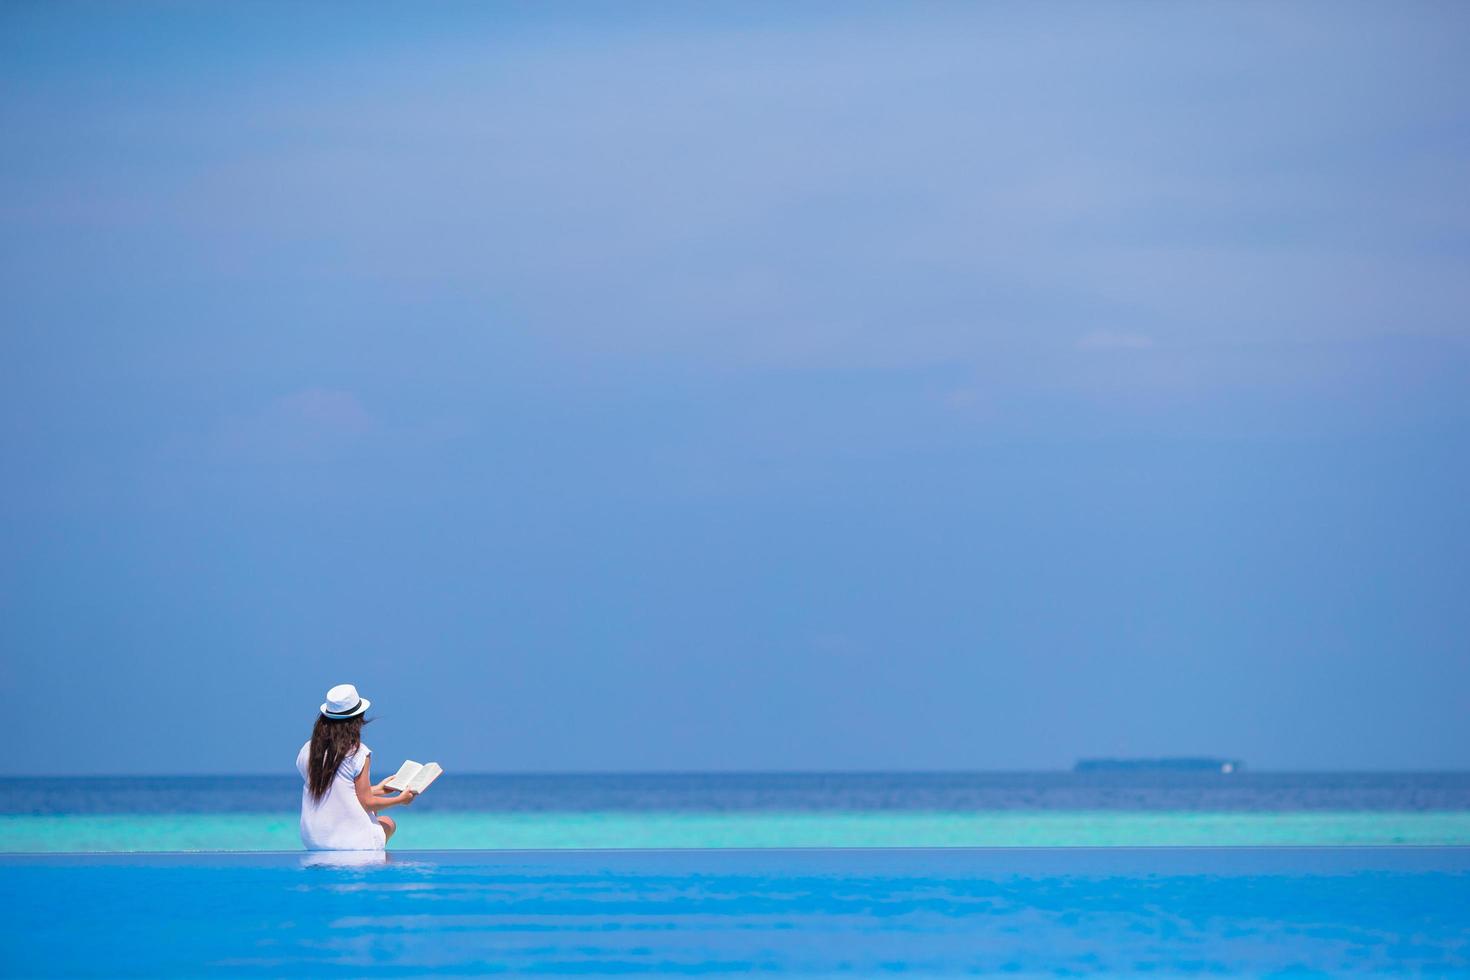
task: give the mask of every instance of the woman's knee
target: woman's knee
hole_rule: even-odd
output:
[[[384,827],[385,837],[385,841],[390,838],[396,830],[396,823],[391,817],[383,816],[379,816],[379,823]]]

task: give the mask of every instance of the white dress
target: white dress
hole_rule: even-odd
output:
[[[325,796],[318,802],[311,798],[308,781],[308,761],[311,744],[309,740],[298,753],[297,768],[303,779],[300,831],[302,841],[307,850],[380,850],[385,848],[385,832],[376,815],[365,810],[357,798],[354,781],[368,761],[371,751],[365,744],[360,744],[355,753],[341,762]]]

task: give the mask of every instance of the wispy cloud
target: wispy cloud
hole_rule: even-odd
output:
[[[1144,350],[1154,347],[1153,338],[1140,333],[1099,330],[1087,333],[1077,340],[1076,347],[1081,350]]]
[[[66,255],[83,279],[93,258],[131,288],[173,290],[180,279],[234,290],[258,305],[289,305],[302,283],[327,284],[334,301],[378,308],[429,292],[501,311],[527,330],[564,347],[753,364],[889,367],[980,358],[1009,343],[1069,344],[1080,322],[1134,322],[1150,335],[1220,342],[1353,339],[1393,332],[1462,336],[1470,287],[1460,247],[1470,229],[1462,127],[1465,62],[1455,44],[1465,17],[1449,4],[1416,15],[1356,5],[1329,19],[1308,8],[1021,8],[975,5],[909,18],[870,13],[775,18],[739,36],[692,18],[637,34],[614,31],[592,46],[470,22],[459,39],[418,39],[298,65],[265,60],[211,94],[207,114],[179,68],[162,77],[159,96],[121,119],[112,101],[75,105],[72,87],[37,98],[37,118],[64,118],[98,153],[48,156],[9,195],[29,203],[15,240],[40,244],[62,238],[78,186],[120,226]],[[95,158],[134,160],[134,146],[157,147],[157,168],[99,168]],[[30,243],[9,256],[15,284],[41,280],[24,266],[46,252]],[[1140,349],[1132,334],[1082,340],[1083,349]]]
[[[355,394],[346,390],[312,387],[279,397],[252,411],[243,412],[224,419],[216,430],[212,448],[218,457],[235,461],[270,461],[334,457],[358,444],[376,428],[376,422]]]

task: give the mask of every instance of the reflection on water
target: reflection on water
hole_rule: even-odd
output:
[[[322,867],[355,868],[381,866],[389,863],[388,853],[384,850],[340,850],[336,851],[314,851],[308,852],[300,857],[301,867]]]

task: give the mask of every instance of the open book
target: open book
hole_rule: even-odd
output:
[[[391,789],[420,793],[428,787],[444,770],[436,763],[421,764],[411,760],[404,763],[397,773],[384,781],[384,785]]]

